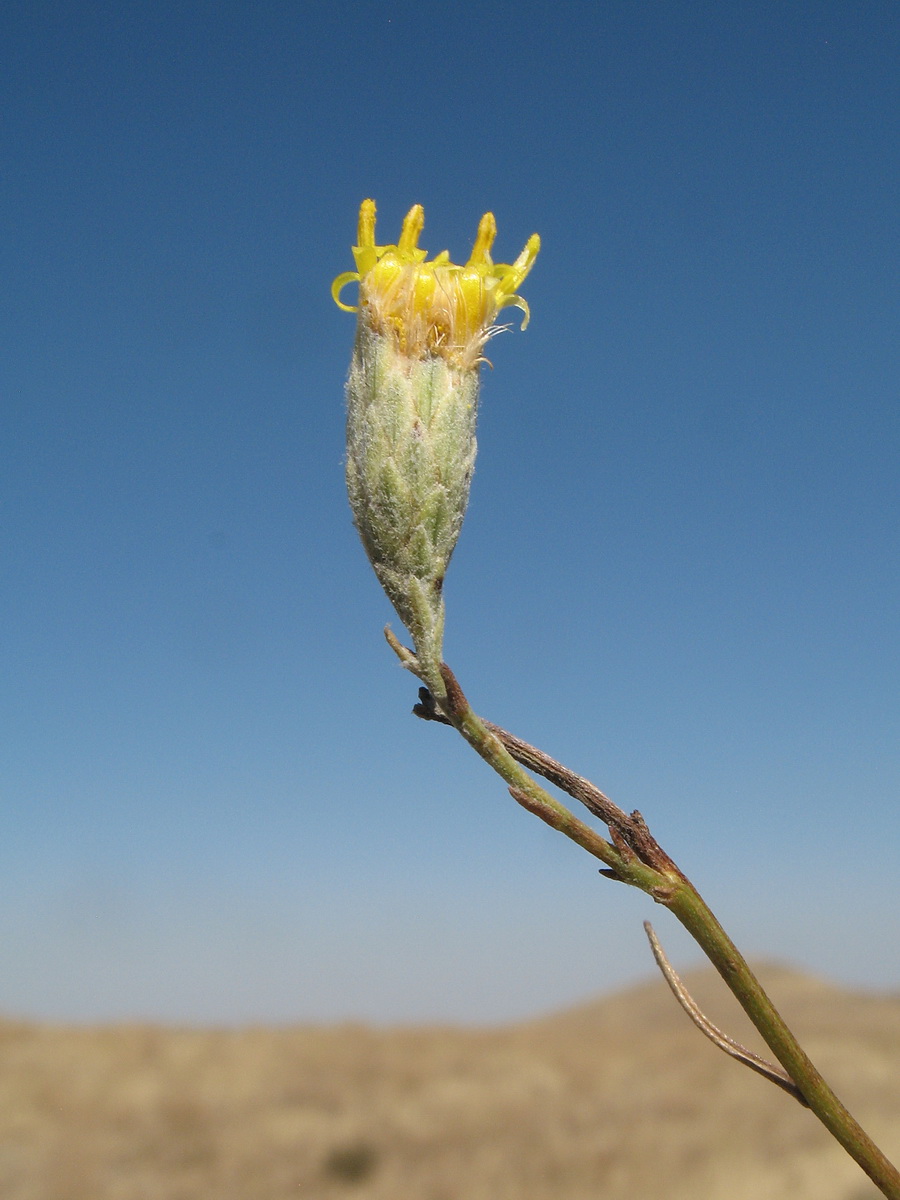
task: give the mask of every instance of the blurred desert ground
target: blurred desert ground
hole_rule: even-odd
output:
[[[0,1022],[0,1195],[6,1200],[270,1200],[305,1198],[371,1200],[637,1200],[665,1195],[676,1200],[863,1200],[879,1194],[811,1116],[785,1094],[717,1051],[694,1029],[659,979],[550,1017],[499,1028],[341,1026],[199,1030],[140,1025],[77,1028]],[[900,1160],[900,997],[846,992],[778,966],[758,971],[832,1085],[890,1156]],[[729,994],[711,972],[685,977],[711,1017],[740,1039],[759,1046]]]

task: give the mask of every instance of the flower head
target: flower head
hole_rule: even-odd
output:
[[[528,324],[529,305],[515,292],[532,267],[540,247],[539,235],[532,235],[514,264],[495,264],[489,254],[497,232],[493,213],[486,213],[480,221],[471,256],[463,267],[452,263],[447,250],[428,261],[427,252],[417,246],[425,222],[422,205],[414,205],[405,217],[397,245],[375,245],[375,203],[367,199],[360,207],[357,245],[352,249],[358,271],[340,274],[332,285],[332,296],[343,311],[357,312],[377,331],[394,337],[401,352],[415,358],[438,354],[462,369],[477,366],[485,342],[501,328],[495,323],[498,312],[512,305],[524,312],[523,328]],[[341,302],[341,291],[351,282],[359,282],[359,303],[355,307]]]
[[[353,249],[357,270],[338,276],[331,289],[336,303],[346,311],[357,312],[357,329],[347,386],[347,486],[356,527],[381,584],[413,638],[418,659],[432,679],[438,679],[444,618],[443,579],[463,522],[475,460],[480,361],[484,344],[498,329],[496,315],[507,306],[518,306],[528,319],[528,306],[515,290],[531,269],[540,245],[535,234],[513,264],[493,264],[489,253],[497,230],[492,213],[482,217],[471,256],[464,266],[452,264],[446,251],[429,261],[417,244],[425,219],[420,205],[407,213],[397,245],[375,245],[375,202],[366,199],[360,209],[357,245]],[[359,283],[359,304],[354,307],[340,301],[345,284]]]

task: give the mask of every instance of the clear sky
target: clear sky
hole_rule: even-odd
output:
[[[473,501],[447,580],[447,656],[477,709],[591,777],[625,808],[638,807],[744,949],[851,984],[900,987],[897,863],[900,851],[898,199],[900,188],[900,16],[895,2],[462,3],[160,3],[9,4],[0,16],[2,603],[0,622],[0,1013],[81,1020],[133,1017],[188,1021],[505,1019],[576,1001],[650,973],[640,920],[651,917],[678,966],[698,957],[663,909],[598,875],[595,861],[516,807],[501,784],[449,730],[414,720],[415,681],[398,667],[380,632],[392,615],[353,532],[343,486],[343,390],[354,326],[329,300],[331,278],[349,268],[359,201],[377,199],[380,241],[393,241],[411,203],[426,206],[425,248],[466,256],[482,212],[497,214],[497,260],[510,261],[536,230],[544,248],[524,287],[533,321],[494,340],[484,383]]]

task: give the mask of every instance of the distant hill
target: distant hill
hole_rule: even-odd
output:
[[[487,1031],[446,1027],[376,1029],[361,1025],[208,1031],[129,1026],[80,1029],[0,1021],[0,1195],[5,1200],[398,1200],[784,1200],[865,1200],[878,1194],[810,1114],[773,1086],[722,1055],[691,1026],[660,979],[549,1017]],[[759,975],[829,1082],[894,1161],[900,1160],[900,997],[848,992],[780,967],[762,967]],[[685,979],[711,1018],[741,1040],[759,1046],[735,1002],[711,971]]]

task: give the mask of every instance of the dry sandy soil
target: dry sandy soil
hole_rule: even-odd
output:
[[[697,1200],[864,1200],[878,1194],[809,1113],[776,1088],[722,1055],[696,1032],[659,980],[549,1018],[499,1029],[326,1027],[206,1031],[130,1026],[77,1029],[0,1021],[0,1196],[5,1200],[392,1200]],[[894,1161],[900,1160],[900,997],[851,994],[778,968],[759,972],[827,1079]],[[754,1040],[718,980],[703,972],[687,980],[714,1019],[742,1040]]]

